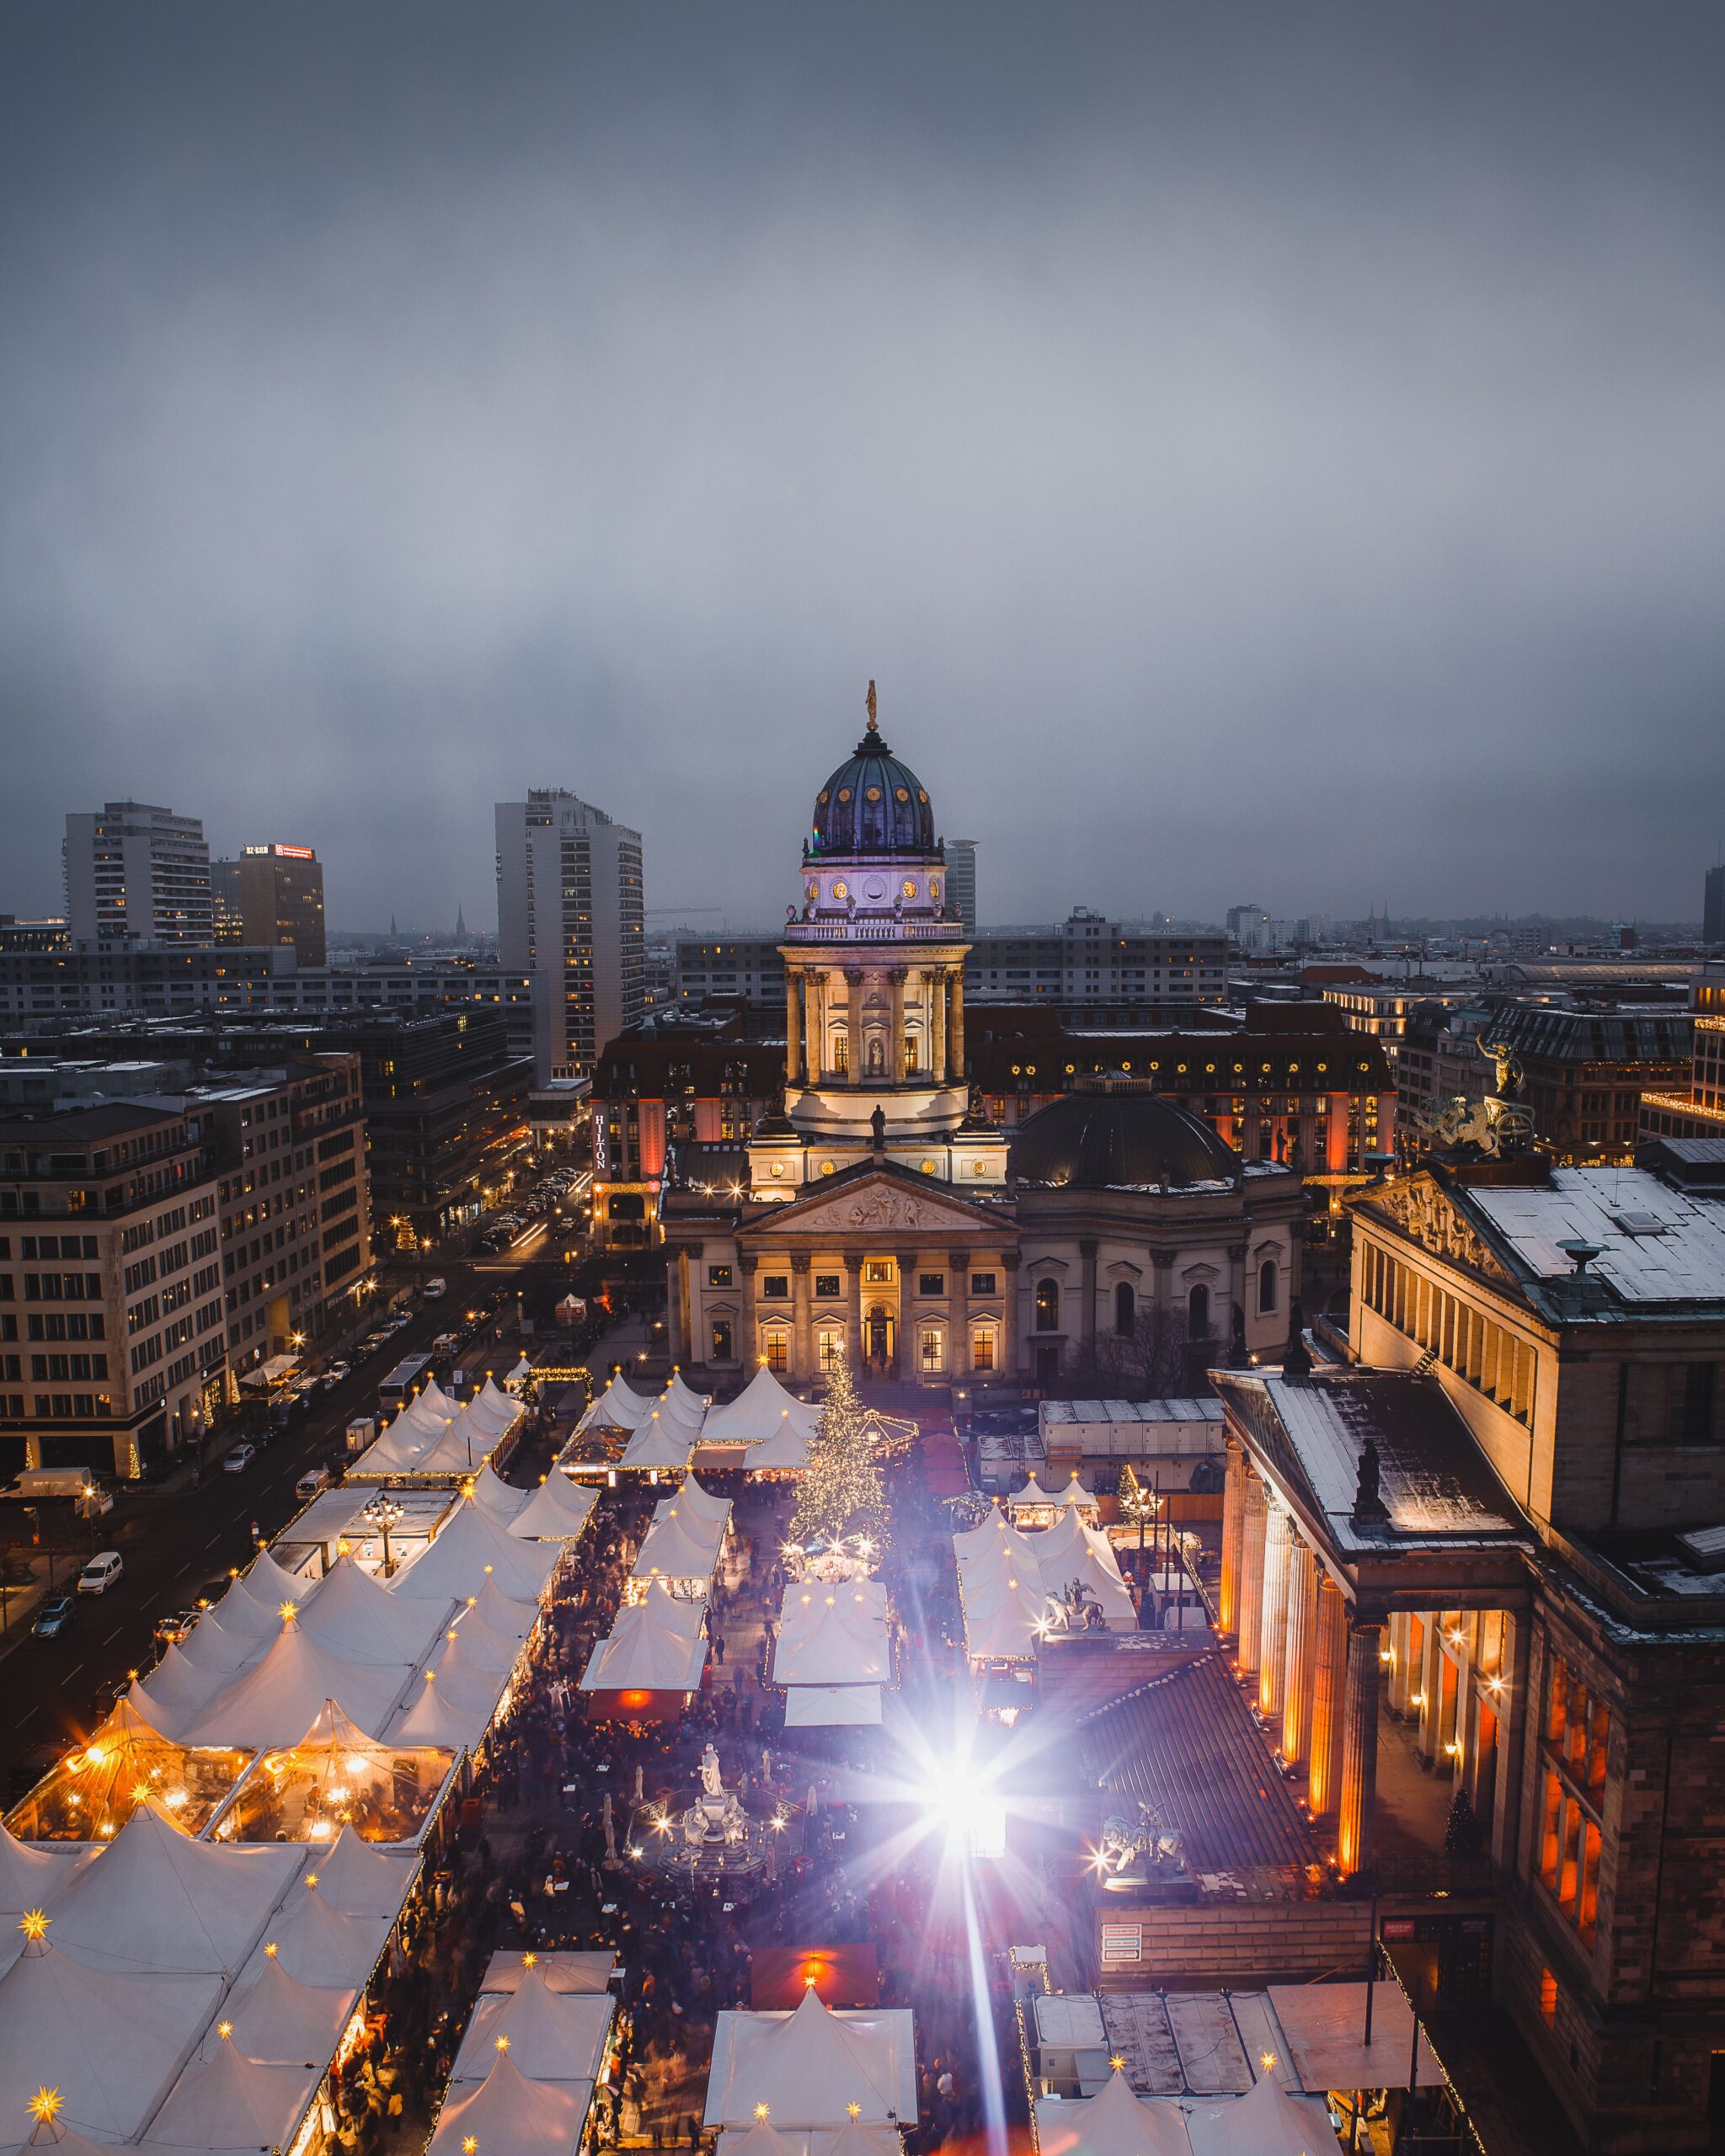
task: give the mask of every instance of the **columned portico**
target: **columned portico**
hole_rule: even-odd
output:
[[[1249,1471],[1245,1452],[1238,1439],[1231,1433],[1226,1438],[1221,1565],[1218,1598],[1218,1628],[1224,1636],[1236,1633],[1240,1598],[1246,1486]]]
[[[1314,1556],[1296,1531],[1290,1547],[1286,1600],[1286,1638],[1280,1748],[1284,1759],[1290,1766],[1303,1765],[1309,1757],[1317,1609],[1317,1575]]]
[[[1266,1718],[1276,1716],[1280,1711],[1285,1655],[1285,1631],[1290,1564],[1293,1536],[1292,1520],[1286,1508],[1275,1493],[1268,1492],[1263,1560],[1258,1673],[1258,1705]]]
[[[1347,1611],[1343,1592],[1327,1573],[1321,1572],[1316,1594],[1316,1634],[1308,1773],[1308,1805],[1315,1818],[1326,1818],[1335,1812],[1339,1785],[1348,1646]]]
[[[1267,1493],[1262,1477],[1249,1470],[1243,1500],[1242,1569],[1236,1661],[1240,1672],[1248,1676],[1258,1671],[1264,1588]]]
[[[1344,1877],[1368,1869],[1372,1860],[1372,1834],[1376,1782],[1381,1622],[1356,1615],[1349,1630],[1347,1654],[1337,1853],[1338,1869]]]

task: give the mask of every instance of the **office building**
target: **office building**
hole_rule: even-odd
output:
[[[273,843],[246,846],[238,867],[243,944],[255,947],[291,946],[302,967],[321,967],[327,962],[323,870],[312,848]]]
[[[150,942],[184,946],[208,946],[215,934],[209,851],[200,819],[179,816],[165,808],[131,802],[109,803],[101,812],[68,814],[63,850],[68,926],[72,941]]]
[[[782,1014],[785,990],[784,963],[778,935],[733,935],[711,939],[679,937],[676,941],[676,1006],[683,1012],[697,1009],[708,1001],[740,1002],[759,1011]]]
[[[1516,1002],[1497,1011],[1480,1037],[1484,1054],[1491,1055],[1493,1043],[1507,1045],[1521,1068],[1523,1102],[1532,1116],[1535,1145],[1565,1165],[1630,1164],[1639,1134],[1642,1094],[1669,1095],[1690,1082],[1696,1022],[1690,1012],[1637,1005],[1573,1009]]]
[[[1268,949],[1271,944],[1272,919],[1259,905],[1249,905],[1231,908],[1226,914],[1226,923],[1228,936],[1242,952]]]
[[[1643,1143],[1664,1139],[1707,1140],[1725,1148],[1725,960],[1708,963],[1690,988],[1690,1012],[1692,1027],[1691,1060],[1687,1086],[1650,1086],[1640,1093],[1638,1136]]]
[[[217,1181],[196,1118],[184,1111],[139,1102],[115,1102],[29,1119],[8,1115],[0,1121],[0,1451],[8,1466],[80,1467],[130,1479],[163,1464],[207,1424],[222,1399],[227,1373]]]
[[[643,1017],[646,990],[641,835],[614,822],[605,812],[560,789],[533,789],[524,801],[496,804],[495,815],[499,961],[505,969],[533,976],[536,1074],[540,1080],[590,1075],[605,1043]]]
[[[226,857],[211,860],[211,871],[214,942],[222,947],[243,946],[244,938],[239,861]]]
[[[1702,935],[1703,942],[1712,947],[1725,946],[1725,863],[1709,868],[1705,877]]]
[[[971,1002],[1049,1003],[1061,1008],[1140,1010],[1167,1004],[1220,1004],[1226,999],[1227,940],[1215,931],[1174,928],[1112,921],[1081,906],[1059,926],[989,929],[978,932],[964,961],[964,990]]]
[[[59,953],[70,949],[70,937],[64,917],[22,918],[10,914],[0,914],[0,953]]]
[[[947,870],[948,901],[950,908],[956,913],[965,934],[973,938],[977,935],[977,841],[950,838],[943,841]]]

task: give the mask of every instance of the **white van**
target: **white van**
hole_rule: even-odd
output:
[[[330,1478],[327,1468],[317,1465],[301,1475],[296,1483],[296,1495],[301,1500],[308,1502],[328,1486]]]
[[[81,1594],[101,1594],[119,1579],[123,1571],[123,1558],[121,1553],[109,1550],[93,1556],[83,1570],[77,1581],[77,1592]]]

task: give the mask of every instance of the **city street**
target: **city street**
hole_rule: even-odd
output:
[[[95,1524],[68,1519],[67,1507],[56,1507],[51,1529],[56,1549],[73,1548],[56,1567],[56,1587],[67,1589],[91,1547],[119,1549],[126,1561],[121,1579],[100,1597],[77,1597],[74,1620],[58,1639],[35,1639],[28,1630],[34,1607],[20,1617],[14,1593],[12,1622],[0,1643],[0,1775],[8,1776],[46,1747],[57,1751],[89,1731],[97,1692],[154,1659],[153,1625],[160,1619],[221,1589],[230,1570],[247,1564],[253,1553],[253,1524],[268,1541],[298,1509],[294,1485],[301,1474],[339,1451],[348,1420],[376,1411],[378,1383],[403,1357],[428,1350],[433,1339],[502,1288],[499,1353],[484,1357],[482,1365],[506,1369],[517,1341],[513,1290],[532,1267],[532,1258],[440,1262],[449,1293],[424,1305],[382,1351],[367,1358],[334,1390],[316,1395],[310,1415],[275,1435],[243,1473],[228,1475],[213,1448],[196,1488],[183,1469],[163,1484],[123,1489],[112,1512]],[[0,1508],[0,1534],[12,1544],[28,1540],[29,1523],[19,1506]]]

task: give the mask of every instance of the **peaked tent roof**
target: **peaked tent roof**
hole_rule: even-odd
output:
[[[1273,2072],[1265,2073],[1247,2093],[1236,2098],[1191,2107],[1186,2118],[1192,2156],[1312,2156],[1312,2152],[1327,2149],[1334,2137],[1324,2104],[1318,2099],[1296,2097],[1283,2088]]]
[[[392,1665],[417,1662],[430,1648],[437,1631],[437,1614],[422,1603],[409,1602],[391,1593],[378,1577],[344,1553],[332,1564],[308,1609],[296,1619],[296,1627],[340,1660],[363,1665]]]
[[[509,1531],[518,1539],[564,1541],[575,1540],[584,1530],[598,1501],[596,1490],[577,1486],[569,1478],[554,1467],[544,1481],[532,1492],[509,1523]]]
[[[204,1612],[177,1647],[178,1655],[196,1672],[208,1673],[219,1687],[261,1652],[260,1642],[273,1637],[279,1628],[279,1618],[272,1619],[266,1627],[262,1614],[248,1598],[240,1598],[233,1613],[247,1628],[241,1630],[217,1612],[227,1609],[229,1596],[216,1609]]]
[[[840,2126],[854,2101],[866,2121],[913,2123],[916,2114],[914,2061],[901,2056],[909,2037],[911,2014],[839,2012],[827,2007],[812,1986],[791,2015],[732,2015],[724,2057],[715,2055],[706,2110],[707,2124],[746,2124],[763,2102],[777,2128]]]
[[[519,1639],[494,1632],[483,1623],[476,1608],[460,1613],[458,1621],[450,1626],[446,1641],[457,1648],[465,1663],[472,1669],[501,1678],[513,1668],[521,1654],[522,1642]]]
[[[418,1857],[387,1854],[361,1839],[350,1825],[344,1825],[333,1844],[317,1860],[318,1890],[329,1906],[345,1915],[395,1918],[402,1908],[418,1866]]]
[[[724,1529],[671,1499],[660,1502],[630,1570],[635,1579],[709,1579],[714,1572],[724,1539]]]
[[[813,1620],[780,1634],[775,1650],[771,1681],[782,1686],[814,1685],[880,1684],[890,1676],[890,1658],[884,1624],[868,1614],[847,1614],[839,1608],[840,1588],[814,1599]]]
[[[634,1429],[651,1413],[654,1401],[633,1391],[623,1380],[620,1369],[581,1417],[578,1429],[584,1430],[590,1427]]]
[[[214,2053],[189,2064],[151,2123],[148,2137],[150,2147],[203,2152],[287,2148],[315,2093],[328,2057],[318,2063],[262,2064],[243,2055],[231,2036],[217,2039]]]
[[[475,1478],[473,1493],[473,1501],[499,1524],[508,1525],[529,1501],[532,1492],[505,1483],[487,1461]]]
[[[130,1972],[231,1973],[241,1968],[300,1866],[303,1851],[290,1846],[242,1847],[194,1841],[180,1831],[163,1810],[152,1803],[141,1804],[102,1854],[83,1870],[59,1897],[53,1914],[54,1944],[96,1967]]]
[[[367,1981],[391,1927],[388,1919],[345,1914],[332,1907],[321,1894],[321,1875],[309,1871],[292,1890],[275,1919],[269,1939],[277,1945],[280,1964],[301,1983],[321,1988],[355,1988]]]
[[[488,2077],[497,2059],[496,2040],[506,2037],[510,2063],[536,2082],[591,2082],[596,2078],[614,2009],[609,1993],[563,1993],[552,1989],[537,1966],[523,1971],[513,1992],[481,1993],[458,2054],[451,2079],[456,2085],[474,2084]]]
[[[429,1546],[410,1564],[394,1576],[389,1592],[410,1600],[431,1602],[446,1609],[451,1603],[479,1595],[490,1577],[512,1598],[537,1601],[558,1561],[560,1552],[511,1538],[469,1499],[457,1504]]]
[[[667,1506],[680,1516],[691,1515],[721,1534],[729,1524],[734,1509],[732,1501],[706,1489],[697,1478],[692,1475],[673,1497],[662,1502],[656,1511],[664,1511]]]
[[[328,2064],[348,2014],[350,1993],[347,1988],[325,1988],[313,1987],[289,1974],[277,1955],[260,1956],[254,1975],[242,1978],[224,2004],[224,2016],[232,2022],[232,2041],[247,2057],[266,2063]],[[206,2054],[220,2037],[210,2037],[204,2045]]]
[[[694,1435],[687,1426],[662,1415],[656,1406],[635,1429],[617,1465],[630,1470],[676,1470],[686,1468],[693,1449]]]
[[[1087,2100],[1039,2100],[1036,2111],[1037,2138],[1043,2156],[1191,2156],[1183,2108],[1172,2100],[1140,2099],[1133,2090],[1123,2071],[1117,2067],[1097,2095]]]
[[[1010,1508],[1027,1507],[1056,1506],[1061,1502],[1055,1493],[1044,1487],[1033,1470],[1025,1486],[1007,1494],[1007,1503]]]
[[[126,1695],[147,1718],[165,1735],[173,1736],[206,1704],[223,1679],[216,1672],[195,1667],[176,1642],[168,1644],[156,1666],[131,1686]]]
[[[530,1636],[540,1615],[536,1604],[515,1599],[502,1591],[494,1577],[488,1578],[473,1604],[473,1612],[489,1630],[500,1636],[524,1641]]]
[[[697,1629],[691,1630],[676,1612],[677,1600],[665,1593],[621,1609],[611,1635],[596,1647],[579,1684],[585,1691],[642,1689],[692,1692],[699,1684],[709,1644],[698,1625],[705,1604],[689,1603],[680,1606],[693,1614]]]
[[[81,2132],[116,2143],[136,2133],[155,2107],[221,1996],[220,1979],[207,1974],[127,1975],[90,1967],[54,1947],[51,1940],[29,1945],[0,1983],[0,2116],[23,2123],[29,2098],[44,2084],[61,2090],[63,2119]]]
[[[473,1746],[488,1726],[490,1717],[489,1712],[462,1709],[440,1690],[435,1681],[421,1681],[410,1694],[409,1704],[398,1712],[390,1733],[392,1740],[405,1745],[446,1747],[458,1751]]]
[[[582,2132],[591,2096],[590,2084],[537,2081],[521,2072],[507,2053],[499,2056],[485,2079],[445,2102],[429,2145],[428,2156],[457,2156],[470,2138],[485,2156],[570,2156]]]
[[[798,1428],[789,1416],[782,1419],[777,1429],[750,1447],[743,1464],[746,1472],[800,1472],[808,1470],[814,1432]]]
[[[327,1703],[334,1702],[356,1726],[370,1734],[383,1726],[408,1681],[411,1662],[359,1665],[334,1655],[295,1622],[286,1622],[264,1657],[211,1701],[191,1733],[200,1742],[248,1745],[256,1749],[292,1745],[313,1724]]]
[[[819,1410],[800,1401],[784,1386],[764,1361],[743,1391],[734,1400],[708,1410],[701,1432],[702,1444],[755,1444],[777,1435],[788,1421],[796,1434],[812,1435],[819,1419]]]

